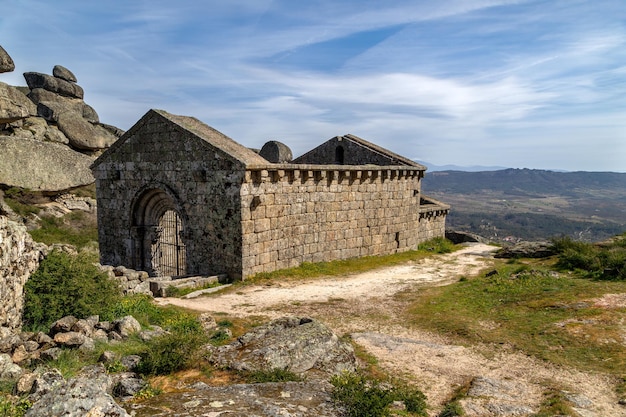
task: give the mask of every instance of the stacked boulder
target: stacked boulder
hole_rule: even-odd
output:
[[[64,67],[57,65],[53,69],[53,76],[35,72],[25,72],[24,76],[30,90],[28,96],[33,103],[37,105],[37,115],[44,118],[48,123],[55,124],[66,138],[70,146],[81,151],[98,151],[109,147],[119,138],[112,132],[116,132],[115,128],[100,124],[98,115],[94,109],[83,101],[83,89],[76,84],[77,80],[73,73]]]
[[[58,65],[52,69],[52,75],[28,71],[24,75],[28,87],[15,87],[0,82],[0,186],[27,188],[33,191],[56,192],[90,184],[94,182],[89,166],[97,155],[112,145],[123,133],[119,128],[100,123],[98,115],[94,109],[83,101],[84,91],[78,84],[75,75],[65,67]],[[14,70],[13,61],[0,46],[0,73]]]

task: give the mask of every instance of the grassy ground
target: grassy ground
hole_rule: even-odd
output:
[[[554,271],[555,260],[541,261],[519,260],[500,265],[496,271],[478,277],[462,280],[454,285],[425,289],[406,311],[407,321],[414,325],[450,335],[468,343],[481,342],[510,345],[526,353],[555,363],[571,366],[580,369],[606,372],[618,376],[623,375],[626,364],[626,347],[624,343],[626,331],[621,324],[626,317],[626,308],[620,307],[608,309],[594,305],[594,299],[610,293],[626,293],[626,281],[600,281],[583,278],[579,273]]]

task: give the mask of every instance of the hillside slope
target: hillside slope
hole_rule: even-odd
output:
[[[506,170],[477,172],[445,171],[428,173],[423,183],[423,192],[453,206],[448,219],[448,228],[474,232],[497,241],[527,239],[543,239],[559,235],[568,235],[579,239],[591,241],[601,240],[626,230],[626,174],[607,172],[572,172],[568,173],[525,169],[506,169]]]

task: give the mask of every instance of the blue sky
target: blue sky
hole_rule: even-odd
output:
[[[14,85],[26,85],[21,73],[31,71],[50,73],[57,63],[73,71],[85,92],[85,101],[96,109],[102,121],[128,130],[150,107],[193,116],[247,146],[260,148],[267,140],[281,140],[298,155],[335,135],[352,133],[408,157],[436,164],[500,166],[523,168],[626,172],[626,2],[622,0],[419,0],[404,1],[248,0],[118,0],[96,1],[74,0],[2,0],[0,43],[15,61],[16,72],[0,74],[0,81]]]

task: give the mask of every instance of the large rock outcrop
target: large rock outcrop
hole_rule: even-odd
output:
[[[4,216],[0,216],[0,301],[0,327],[7,328],[12,331],[21,329],[23,306],[23,288],[28,278],[37,268],[45,250],[45,246],[32,241],[24,226],[10,220]]]
[[[84,91],[77,83],[77,77],[68,69],[57,64],[50,75],[37,72],[23,73],[28,87],[16,87],[0,82],[0,185],[30,189],[35,191],[54,192],[67,190],[95,182],[91,172],[87,168],[101,151],[111,146],[124,132],[116,127],[100,123],[98,113],[83,101]],[[0,46],[0,73],[14,70],[13,61]],[[63,144],[64,150],[50,143]],[[41,143],[33,145],[33,140]]]
[[[165,393],[153,399],[141,402],[128,407],[136,417],[160,416],[175,417],[203,416],[288,417],[337,417],[345,414],[332,400],[330,394],[332,387],[328,382],[316,381],[300,382],[268,383],[254,384],[241,384],[219,387],[213,387],[202,383],[198,383],[188,387],[182,392]]]
[[[61,191],[93,183],[94,180],[89,167],[93,160],[88,156],[73,151],[66,146],[56,143],[47,142],[31,139],[11,137],[2,137],[0,141],[0,182],[7,186],[25,188],[35,191],[50,192]]]
[[[263,326],[258,327],[240,337],[232,344],[212,349],[210,360],[217,365],[237,370],[248,371],[279,369],[286,369],[296,373],[321,373],[327,376],[345,371],[354,371],[356,367],[356,359],[351,345],[342,341],[327,327],[322,323],[314,319],[294,317],[285,317],[273,321]]]
[[[92,416],[105,417],[128,417],[128,413],[116,403],[111,394],[113,383],[112,378],[107,375],[103,367],[93,367],[89,369],[83,369],[77,377],[66,381],[57,379],[50,387],[37,396],[37,400],[24,416],[33,417],[63,416],[72,417]]]

